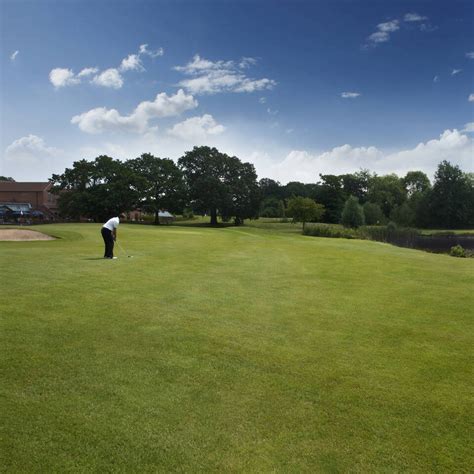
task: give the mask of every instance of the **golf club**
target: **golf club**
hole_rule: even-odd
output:
[[[117,244],[121,250],[123,254],[125,254],[128,258],[132,258],[133,256],[128,254],[117,240],[116,242]]]

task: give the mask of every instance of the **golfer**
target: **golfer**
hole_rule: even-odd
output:
[[[103,226],[101,232],[105,245],[105,249],[104,258],[114,259],[118,258],[113,256],[113,251],[114,243],[117,237],[117,228],[119,224],[119,217],[113,217],[106,222]]]

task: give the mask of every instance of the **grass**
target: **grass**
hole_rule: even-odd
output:
[[[0,242],[1,282],[0,375],[0,463],[3,472],[346,472],[471,472],[474,465],[472,448],[472,324],[474,261],[410,250],[374,242],[306,237],[291,231],[291,224],[268,224],[266,229],[252,226],[223,228],[121,225],[118,237],[133,259],[101,260],[102,244],[98,224],[70,224],[35,227],[62,239],[42,242]]]

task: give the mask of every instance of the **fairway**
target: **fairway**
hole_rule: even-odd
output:
[[[129,259],[116,247],[117,260],[104,260],[100,224],[59,224],[33,227],[60,239],[34,242],[0,242],[1,280],[1,399],[0,464],[5,472],[401,472],[470,472],[474,467],[472,448],[472,309],[474,305],[474,260],[438,255],[367,241],[316,238],[252,226],[222,228],[120,225],[119,241],[133,258]]]

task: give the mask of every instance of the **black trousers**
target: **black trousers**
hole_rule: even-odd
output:
[[[104,258],[113,258],[113,254],[114,240],[112,231],[104,227],[102,227],[101,232],[105,245],[105,249]]]

